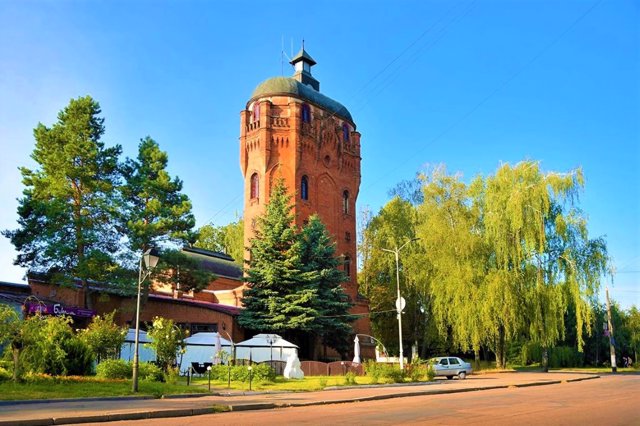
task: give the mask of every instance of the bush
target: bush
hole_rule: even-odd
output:
[[[347,372],[344,377],[345,386],[346,385],[355,385],[356,383],[356,377],[355,373],[351,372]]]
[[[88,327],[80,332],[80,337],[89,347],[98,363],[106,359],[115,359],[125,339],[126,333],[126,328],[118,327],[114,321],[115,310],[109,314],[94,317]]]
[[[435,377],[435,370],[433,366],[434,365],[428,364],[427,367],[427,380],[429,381],[433,381]]]
[[[132,364],[124,360],[118,359],[107,359],[98,364],[96,368],[96,373],[97,377],[109,379],[127,379],[132,377]]]
[[[381,369],[382,364],[380,364],[372,360],[368,360],[364,365],[365,375],[369,376],[372,384],[377,384],[382,374],[382,367]]]
[[[144,380],[158,382],[165,382],[165,374],[160,367],[153,363],[149,362],[141,362],[139,364],[138,373],[139,379]],[[132,368],[132,362],[131,364],[131,370]]]
[[[385,365],[385,368],[383,370],[383,377],[389,379],[395,383],[403,383],[405,380],[405,371],[402,370],[394,365],[390,364],[391,365]]]
[[[265,381],[274,382],[276,374],[274,369],[267,364],[257,364],[252,366],[251,376],[253,381]],[[249,371],[247,366],[232,366],[231,376],[232,380],[245,382],[249,381]],[[225,379],[228,376],[224,375]]]
[[[555,368],[576,367],[582,366],[584,361],[584,356],[580,353],[575,348],[566,346],[559,346],[549,350],[549,367]]]
[[[0,367],[0,383],[6,381],[7,381],[12,379],[12,373],[7,369]]]
[[[84,342],[75,336],[71,336],[61,342],[62,349],[66,354],[66,358],[63,362],[63,368],[66,375],[84,376],[92,374],[93,370],[93,354],[89,346]]]
[[[413,360],[411,364],[407,365],[406,373],[409,377],[412,382],[417,382],[427,376],[428,370],[428,366],[423,359],[418,358]]]

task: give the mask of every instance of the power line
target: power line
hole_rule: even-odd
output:
[[[524,65],[519,68],[510,76],[497,86],[487,95],[469,110],[430,141],[417,150],[412,152],[412,156],[399,164],[394,168],[390,169],[383,177],[387,177],[391,173],[395,172],[408,163],[418,154],[423,152],[432,145],[455,128],[484,105],[489,100],[500,91],[519,76],[523,71],[534,63],[545,53],[563,38],[581,21],[603,1],[597,0],[583,13],[570,23],[570,25],[555,38],[535,54]],[[369,185],[367,189],[371,188],[383,178],[381,177]]]

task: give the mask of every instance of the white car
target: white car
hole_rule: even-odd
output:
[[[461,379],[465,379],[467,375],[472,373],[472,368],[470,363],[468,363],[457,357],[437,357],[431,359],[429,362],[434,370],[436,376],[445,376],[449,379],[453,379],[453,377],[457,375]]]

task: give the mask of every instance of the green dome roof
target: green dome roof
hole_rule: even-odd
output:
[[[306,100],[335,114],[340,117],[354,123],[348,109],[338,102],[322,94],[292,78],[286,77],[273,77],[259,84],[254,91],[251,99],[275,95],[291,95]]]

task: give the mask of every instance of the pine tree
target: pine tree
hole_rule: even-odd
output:
[[[89,280],[106,281],[112,271],[118,270],[112,255],[119,249],[120,235],[114,231],[117,206],[116,188],[120,179],[118,159],[122,149],[119,145],[107,149],[101,139],[105,130],[99,104],[89,96],[71,100],[68,106],[58,114],[58,121],[50,128],[40,123],[34,131],[36,146],[31,156],[37,164],[37,169],[20,168],[25,187],[18,209],[19,229],[3,231],[3,235],[9,238],[19,253],[14,263],[28,268],[28,273],[46,273],[54,283],[71,283],[79,279],[85,291],[85,306],[91,306]]]
[[[253,330],[267,332],[296,331],[310,331],[319,313],[315,307],[317,291],[301,263],[299,242],[292,214],[291,197],[287,194],[283,179],[279,179],[274,185],[265,214],[257,219],[255,237],[251,240],[249,266],[245,280],[248,286],[244,293],[242,301],[245,308],[237,319],[241,326]]]
[[[195,225],[195,219],[192,213],[192,206],[188,196],[182,193],[183,182],[177,177],[172,179],[166,169],[168,164],[168,156],[151,137],[146,137],[140,141],[137,160],[127,159],[123,167],[123,174],[126,182],[121,189],[125,204],[124,213],[125,231],[128,237],[130,250],[135,253],[142,253],[151,247],[168,241],[178,244],[192,241],[194,237],[193,229]]]

